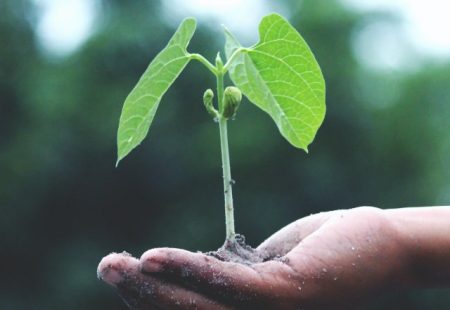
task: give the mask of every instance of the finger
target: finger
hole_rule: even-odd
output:
[[[116,288],[120,296],[129,307],[133,309],[143,310],[148,309],[228,309],[228,308],[204,296],[172,283],[169,283],[159,278],[141,273],[139,269],[139,261],[127,254],[110,254],[101,261],[98,268],[98,274],[99,278]]]
[[[328,220],[335,215],[343,212],[341,209],[336,211],[324,212],[308,216],[300,219],[286,226],[271,236],[258,246],[257,249],[267,259],[271,259],[278,256],[284,256],[296,246],[305,238],[317,230]]]
[[[256,303],[262,303],[269,298],[273,297],[273,291],[274,287],[288,286],[287,281],[289,271],[287,266],[280,262],[275,262],[256,264],[251,266],[235,263],[221,261],[213,257],[198,253],[193,253],[185,250],[165,248],[161,248],[148,251],[141,256],[141,268],[142,272],[154,275],[159,274],[164,277],[180,283],[217,300],[239,306],[252,305]],[[273,275],[278,276],[274,283]]]

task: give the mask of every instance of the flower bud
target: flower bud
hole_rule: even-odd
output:
[[[211,89],[207,89],[204,93],[203,98],[203,102],[206,109],[209,114],[214,117],[217,117],[218,114],[216,109],[214,108],[213,103],[214,94],[212,90]]]
[[[222,116],[227,119],[234,117],[236,113],[242,99],[242,94],[240,90],[236,87],[231,86],[226,88],[224,92],[224,96],[223,109]]]

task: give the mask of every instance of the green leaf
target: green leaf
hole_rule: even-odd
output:
[[[161,99],[166,92],[183,70],[190,60],[189,54],[186,49],[195,31],[196,25],[195,19],[191,18],[186,18],[181,24],[165,48],[155,57],[125,101],[120,119],[117,137],[118,155],[117,164],[136,147],[140,144],[147,134]]]
[[[232,62],[229,68],[231,79],[250,101],[270,115],[275,122],[282,135],[293,145],[306,151],[309,144],[313,141],[317,131],[323,121],[325,114],[325,83],[319,66],[309,47],[299,33],[282,17],[276,14],[272,14],[263,18],[259,26],[260,39],[257,44],[240,52]],[[226,30],[226,42],[225,49],[228,60],[236,49],[242,48],[238,41]]]

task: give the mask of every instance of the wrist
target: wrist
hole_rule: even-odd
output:
[[[385,213],[396,229],[401,247],[405,253],[405,263],[407,279],[407,284],[418,287],[427,287],[446,286],[450,285],[450,266],[448,263],[450,260],[450,207],[421,207],[419,208],[409,208],[386,210]]]

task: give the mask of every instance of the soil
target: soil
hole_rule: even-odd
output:
[[[272,259],[266,255],[246,244],[244,235],[236,234],[234,238],[230,240],[226,240],[223,246],[216,251],[207,252],[205,254],[216,258],[222,261],[239,263],[243,264],[248,265],[259,263]]]

